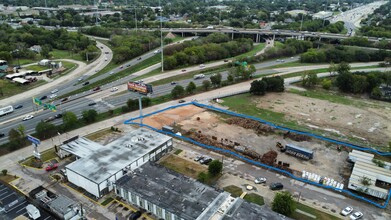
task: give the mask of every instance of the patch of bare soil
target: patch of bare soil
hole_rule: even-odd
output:
[[[342,182],[342,177],[340,174],[343,169],[347,164],[345,163],[348,154],[346,151],[338,152],[335,145],[329,145],[326,148],[326,143],[316,140],[297,142],[290,139],[284,139],[282,135],[278,135],[274,133],[264,134],[260,134],[252,129],[246,129],[240,126],[227,124],[215,113],[208,111],[204,111],[178,123],[180,124],[182,129],[187,131],[192,130],[199,131],[203,134],[217,137],[217,140],[226,139],[239,144],[257,152],[263,154],[273,150],[278,152],[277,161],[290,164],[290,168],[294,170],[301,171],[305,170],[320,175],[330,177]],[[279,152],[276,146],[277,141],[283,144],[293,144],[314,150],[314,159],[308,161],[302,160],[287,154]]]
[[[171,126],[172,125],[196,114],[205,111],[205,109],[201,108],[191,105],[183,107],[174,109],[163,112],[143,119],[143,123],[159,129],[160,129],[165,125]]]
[[[257,99],[257,107],[285,114],[286,119],[291,120],[296,120],[300,124],[308,127],[326,131],[367,141],[372,144],[386,146],[391,138],[391,111],[389,103],[376,102],[377,107],[358,107],[333,103],[323,100],[311,98],[289,93],[270,93]]]

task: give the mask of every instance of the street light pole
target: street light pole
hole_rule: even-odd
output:
[[[135,27],[137,33],[137,20],[136,11],[136,7],[134,7],[135,17]]]
[[[160,30],[161,46],[161,72],[164,72],[164,61],[163,48],[163,44],[162,29],[162,9],[160,0],[159,0],[160,20]]]

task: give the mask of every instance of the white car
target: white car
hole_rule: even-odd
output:
[[[259,184],[266,183],[266,181],[267,179],[263,177],[257,177],[254,181],[254,183]]]
[[[350,219],[352,220],[356,220],[362,218],[363,217],[363,213],[362,213],[358,211],[356,212],[351,215],[350,214]]]
[[[112,87],[110,91],[113,92],[117,91],[119,89],[116,87]]]
[[[160,52],[160,50],[156,50],[155,52],[154,50],[154,54],[156,54]]]
[[[53,94],[48,97],[51,99],[53,99],[57,97],[57,94]]]
[[[114,71],[112,71],[108,74],[110,75],[114,74]]]
[[[198,67],[203,68],[206,66],[203,64],[202,64]]]
[[[24,121],[34,118],[34,116],[32,115],[28,115],[24,117],[23,120]]]
[[[55,89],[50,92],[53,94],[58,92],[58,89]]]
[[[341,215],[346,216],[352,213],[353,209],[352,207],[348,207],[344,208],[341,212]]]

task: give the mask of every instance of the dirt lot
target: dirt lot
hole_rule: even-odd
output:
[[[257,100],[257,107],[267,109],[272,111],[284,113],[286,118],[290,120],[297,120],[300,124],[308,126],[310,128],[314,128],[336,133],[345,136],[349,136],[367,140],[372,144],[386,146],[391,139],[391,104],[384,102],[376,102],[376,107],[360,107],[338,104],[318,99],[311,98],[289,93],[271,93],[262,97]],[[372,104],[368,102],[368,106]]]
[[[346,163],[345,163],[348,153],[343,151],[341,152],[336,151],[334,147],[326,147],[325,143],[315,140],[307,142],[296,142],[288,139],[284,140],[281,135],[269,135],[265,136],[256,134],[252,129],[245,129],[239,126],[226,124],[220,116],[210,111],[206,111],[197,107],[189,106],[185,108],[180,108],[164,112],[146,120],[152,126],[157,125],[161,126],[161,121],[166,121],[166,119],[174,118],[178,115],[187,115],[180,122],[179,118],[176,122],[184,130],[196,129],[198,131],[211,136],[216,136],[219,141],[222,138],[231,140],[256,151],[262,155],[270,150],[277,150],[276,145],[276,140],[284,144],[289,143],[315,150],[315,159],[308,161],[304,161],[280,152],[276,160],[284,162],[290,163],[290,168],[300,171],[304,170],[333,178],[338,181],[342,181],[342,177],[339,173],[346,167]],[[200,121],[196,119],[200,117]]]

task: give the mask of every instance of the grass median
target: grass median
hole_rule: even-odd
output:
[[[86,91],[90,90],[98,86],[102,86],[103,85],[123,78],[136,72],[146,68],[150,66],[160,62],[160,57],[157,55],[153,56],[153,57],[146,59],[143,61],[135,65],[130,68],[109,76],[103,79],[99,80],[95,82],[73,91],[69,93],[63,95],[58,98],[61,98],[66,97]]]

